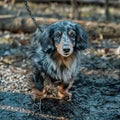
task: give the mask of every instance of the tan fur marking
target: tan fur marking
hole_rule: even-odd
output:
[[[56,47],[58,51],[62,50],[62,45],[63,47],[62,42],[60,42],[60,43],[56,45]]]
[[[35,100],[39,100],[45,98],[46,94],[46,90],[44,88],[43,91],[39,91],[37,88],[33,87],[32,90],[32,98]]]
[[[63,57],[61,56],[62,61],[67,68],[71,68],[70,67],[73,61],[73,55],[72,55],[68,57]]]
[[[71,56],[65,57],[61,56],[57,51],[55,51],[52,57],[53,57],[53,59],[55,62],[59,67],[63,64],[68,68],[70,68],[71,65],[74,59],[75,55],[73,54],[69,55]]]
[[[68,89],[64,89],[63,86],[64,85],[59,85],[58,88],[58,96],[62,99],[66,97],[67,95],[70,99],[72,95],[72,94],[68,92],[69,88]]]

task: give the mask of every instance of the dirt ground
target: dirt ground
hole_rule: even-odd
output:
[[[30,34],[16,33],[11,33],[8,31],[0,31],[0,120],[120,120],[120,69],[119,71],[120,65],[120,37],[110,38],[104,38],[98,37],[93,39],[95,40],[90,39],[90,43],[89,48],[82,52],[81,59],[81,68],[79,73],[71,90],[73,96],[71,102],[67,102],[59,100],[51,99],[44,99],[37,102],[34,101],[31,96],[31,78],[32,74],[31,70],[31,66],[29,62],[26,58],[24,54],[26,50],[26,45],[28,41],[31,36]],[[120,31],[116,30],[117,31],[120,35]],[[117,23],[115,27],[117,28]]]
[[[6,56],[1,56],[0,59],[0,120],[6,120],[6,116],[10,120],[51,120],[55,120],[59,119],[60,120],[64,119],[77,120],[120,120],[120,78],[119,80],[120,75],[119,70],[120,64],[118,52],[118,48],[116,49],[110,48],[106,50],[105,48],[101,49],[90,48],[82,52],[82,56],[80,56],[82,60],[80,72],[71,90],[73,97],[71,102],[61,102],[60,100],[46,99],[42,100],[36,103],[32,100],[30,93],[31,94],[30,82],[31,78],[31,68],[29,63],[22,54],[18,54],[22,48],[13,48],[8,49],[4,50],[4,54],[9,54],[17,50],[17,54]],[[117,42],[115,46],[118,46]]]

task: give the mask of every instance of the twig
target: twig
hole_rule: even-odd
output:
[[[31,110],[22,108],[9,106],[5,105],[0,105],[0,109],[5,110],[9,111],[8,110],[10,111],[23,113],[28,114],[34,116],[38,116],[44,118],[52,119],[61,120],[69,120],[67,118],[55,116],[46,114],[42,114],[32,111]]]

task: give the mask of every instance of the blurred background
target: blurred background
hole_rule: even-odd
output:
[[[41,17],[52,18],[62,19],[66,18],[73,19],[78,19],[96,21],[94,20],[101,21],[107,20],[115,22],[120,22],[120,15],[119,11],[120,7],[120,1],[118,0],[28,0],[30,7],[35,16]],[[4,14],[17,15],[21,16],[23,15],[27,15],[27,13],[25,12],[23,0],[0,0],[1,2],[1,14],[6,15]]]

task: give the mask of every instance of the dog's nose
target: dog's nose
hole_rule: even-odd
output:
[[[64,53],[68,53],[70,50],[70,48],[63,48]]]

